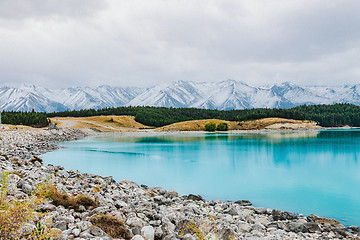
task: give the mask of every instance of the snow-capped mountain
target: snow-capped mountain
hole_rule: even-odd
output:
[[[197,83],[189,81],[179,81],[167,84],[158,85],[148,89],[132,87],[123,88],[119,87],[101,86],[95,88],[85,87],[81,87],[52,90],[32,85],[24,85],[18,88],[12,87],[0,87],[0,109],[6,110],[23,111],[43,111],[47,112],[86,109],[92,108],[97,109],[108,107],[129,106],[186,107],[191,107],[209,109],[220,109],[224,110],[235,109],[258,108],[289,108],[304,104],[316,104],[349,103],[360,105],[360,84],[339,86],[332,87],[328,86],[301,86],[288,82],[277,84],[271,86],[257,87],[251,86],[241,81],[228,80],[219,82],[209,82]]]
[[[105,86],[100,86],[96,88],[84,87],[71,88],[52,90],[31,85],[23,85],[18,88],[10,87],[0,87],[0,109],[10,111],[31,111],[33,108],[35,111],[52,112],[57,111],[72,110],[87,109],[91,108],[98,109],[108,107],[122,106],[144,91],[144,89],[134,87],[125,88]]]

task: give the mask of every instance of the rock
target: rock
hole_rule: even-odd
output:
[[[163,234],[163,229],[162,231],[161,227],[157,227],[156,226],[154,235],[156,239],[162,238]]]
[[[254,224],[253,224],[251,228],[251,231],[263,231],[265,228],[262,224],[258,223]]]
[[[359,227],[355,226],[350,226],[347,228],[351,230],[351,232],[358,233],[360,232]]]
[[[56,210],[56,206],[52,204],[44,204],[39,206],[39,211],[44,212],[50,211],[54,211]]]
[[[293,232],[297,233],[299,232],[303,232],[303,233],[307,232],[307,228],[303,223],[297,222],[290,222],[288,225],[288,229]]]
[[[67,223],[64,221],[58,221],[54,223],[54,228],[57,228],[61,230],[62,231],[66,230],[67,228]]]
[[[67,223],[65,224],[74,223],[75,220],[73,216],[57,216],[56,218],[55,216],[55,221],[64,221]]]
[[[230,240],[234,239],[235,231],[228,227],[224,227],[226,228],[222,228],[219,234],[219,238],[223,240]]]
[[[92,226],[91,222],[87,221],[81,221],[77,223],[76,224],[77,228],[81,229],[81,231],[84,231],[88,229]]]
[[[324,225],[329,225],[334,226],[340,228],[344,228],[346,227],[335,219],[328,218],[324,217],[319,217],[313,214],[309,216],[308,215],[308,220],[309,220],[316,223]]]
[[[86,232],[81,232],[79,236],[80,238],[85,239],[92,239],[94,236],[92,234],[91,235],[89,231],[84,231]]]
[[[189,234],[185,234],[182,238],[182,240],[196,240],[196,238],[190,234],[188,233]]]
[[[321,232],[322,230],[319,225],[319,224],[312,222],[306,222],[308,223],[304,223],[305,227],[307,228],[308,232],[313,233],[317,232]]]
[[[27,184],[23,184],[22,187],[23,192],[24,192],[29,195],[32,193],[33,189],[33,187],[31,185]]]
[[[144,240],[144,238],[140,235],[136,235],[131,239],[134,240]]]
[[[172,198],[170,199],[178,197],[179,195],[176,191],[172,190],[169,190],[165,195],[166,198]]]
[[[141,230],[141,234],[144,238],[146,240],[154,240],[155,231],[153,227],[151,226],[144,226]]]
[[[246,222],[242,222],[240,221],[237,226],[238,226],[238,230],[242,232],[249,232],[251,230],[252,226],[250,224]]]
[[[86,209],[83,205],[79,205],[78,210],[78,212],[85,212],[86,210]]]
[[[132,230],[132,234],[135,235],[141,235],[141,230],[138,228],[133,228]]]
[[[237,204],[241,206],[250,206],[253,204],[248,200],[239,200],[235,202]]]
[[[255,213],[260,214],[265,214],[267,211],[267,209],[262,207],[259,207],[254,209]]]
[[[187,196],[187,200],[200,201],[205,201],[202,197],[201,195],[190,194]]]
[[[238,211],[236,207],[235,206],[231,206],[231,207],[225,210],[224,209],[224,213],[229,214],[235,216],[233,215],[238,215]]]
[[[70,176],[68,172],[65,170],[59,170],[58,173],[58,175],[64,178],[68,178]]]
[[[95,227],[90,228],[90,234],[94,235],[95,236],[101,236],[99,237],[104,236],[106,235],[104,231],[98,227],[97,226],[93,226]]]
[[[74,229],[73,229],[71,233],[76,237],[78,237],[80,235],[81,231],[82,230],[76,228]]]
[[[295,219],[297,218],[296,214],[291,213],[279,210],[274,210],[273,209],[272,214],[274,221],[283,220],[290,220]]]
[[[126,224],[132,228],[137,228],[141,229],[144,225],[145,226],[146,223],[141,219],[136,217],[130,217],[132,218],[128,218],[126,222]]]

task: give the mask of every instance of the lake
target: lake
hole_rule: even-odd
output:
[[[157,134],[148,133],[144,134],[121,134],[92,137],[77,141],[61,143],[64,148],[41,155],[45,162],[55,165],[61,165],[68,169],[108,176],[112,176],[117,180],[127,179],[152,187],[159,186],[169,190],[173,189],[182,194],[200,194],[207,200],[249,200],[256,206],[285,210],[308,215],[312,213],[320,216],[336,218],[346,225],[360,225],[360,130],[326,130],[321,131],[278,132],[242,134],[187,133],[173,134],[169,133]]]

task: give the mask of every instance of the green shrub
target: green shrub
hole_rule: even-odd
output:
[[[207,122],[205,125],[205,130],[208,131],[215,131],[216,129],[216,124],[213,122]]]
[[[229,128],[228,123],[224,122],[222,122],[218,124],[216,130],[219,131],[228,131]]]

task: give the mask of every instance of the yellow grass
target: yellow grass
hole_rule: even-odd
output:
[[[96,129],[103,132],[122,131],[132,131],[140,129],[150,128],[134,120],[136,119],[132,116],[94,116],[92,117],[81,117],[77,118],[73,117],[62,117],[50,118],[51,122],[56,124],[57,127],[85,128],[91,128]]]
[[[305,120],[296,120],[281,118],[263,118],[263,119],[247,121],[243,121],[239,123],[238,124],[237,129],[244,130],[252,130],[268,128],[274,129],[291,128],[295,128],[303,126],[303,128],[317,128],[314,126],[318,126],[313,122],[312,122]]]
[[[280,118],[263,118],[265,119],[254,120],[241,122],[218,120],[220,119],[211,119],[199,120],[187,121],[176,123],[162,127],[156,129],[156,131],[205,131],[205,124],[210,121],[215,123],[216,125],[222,122],[226,122],[229,126],[229,130],[255,130],[268,128],[275,129],[287,129],[310,128],[315,128],[316,124],[312,122],[308,121],[296,120]]]

